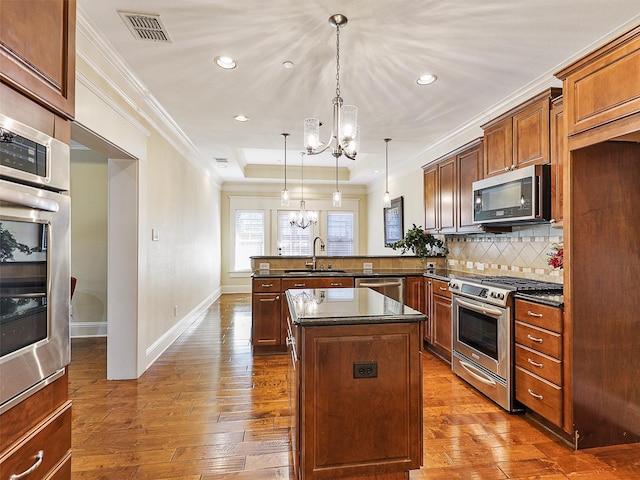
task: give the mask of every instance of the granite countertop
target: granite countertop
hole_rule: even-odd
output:
[[[554,307],[564,307],[564,302],[563,295],[556,292],[515,292],[515,299],[521,299]]]
[[[417,276],[422,276],[426,273],[424,269],[386,269],[379,268],[370,270],[356,269],[331,269],[319,270],[301,269],[283,270],[277,269],[263,270],[259,270],[252,273],[252,277],[257,278],[282,277],[308,277],[312,276],[325,277],[329,276],[342,277],[394,277]]]
[[[407,306],[368,288],[331,288],[327,289],[301,289],[287,290],[286,296],[294,325],[305,326],[347,325],[418,322],[426,320],[425,315]]]

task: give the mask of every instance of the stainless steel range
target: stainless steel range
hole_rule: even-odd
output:
[[[515,399],[513,358],[514,345],[513,334],[514,324],[513,313],[513,294],[518,291],[538,292],[543,291],[557,292],[562,290],[562,284],[551,283],[506,276],[478,276],[452,279],[449,284],[449,289],[452,293],[452,339],[453,343],[452,368],[455,373],[508,411],[512,412],[518,409]]]

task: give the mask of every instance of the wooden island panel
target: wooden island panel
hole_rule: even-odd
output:
[[[305,479],[331,479],[365,475],[396,474],[387,478],[404,478],[405,471],[420,468],[422,447],[421,410],[421,386],[420,323],[406,324],[352,325],[308,327],[302,329],[302,393],[301,397],[302,417],[301,451],[307,453],[300,458]],[[354,378],[357,364],[373,362],[377,365],[377,376],[373,378]]]

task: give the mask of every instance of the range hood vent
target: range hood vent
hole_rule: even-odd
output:
[[[137,12],[117,11],[135,38],[139,40],[159,42],[170,43],[172,42],[158,14],[136,13]]]

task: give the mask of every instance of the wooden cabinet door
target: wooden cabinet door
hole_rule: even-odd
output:
[[[563,227],[563,195],[564,191],[563,187],[564,175],[567,153],[566,146],[566,135],[564,121],[564,114],[562,98],[555,100],[551,110],[551,159],[551,192],[552,206],[551,218],[555,221],[553,225],[557,227]]]
[[[424,229],[432,233],[437,233],[438,223],[437,213],[438,205],[438,169],[436,165],[434,165],[425,170],[423,175],[424,177],[424,202],[425,220]]]
[[[458,221],[457,232],[478,232],[482,231],[481,227],[473,223],[474,201],[473,194],[472,183],[483,178],[483,143],[481,139],[476,145],[463,152],[458,155],[457,182],[457,215]]]
[[[424,324],[423,333],[423,340],[431,344],[432,342],[432,304],[433,300],[432,289],[432,281],[430,278],[426,278],[424,282],[425,300],[425,314],[427,315],[427,319]]]
[[[451,315],[452,312],[451,299],[437,295],[433,295],[432,310],[432,344],[450,363],[452,350],[452,335],[451,330],[452,326]]]
[[[512,120],[513,136],[513,164],[514,168],[549,163],[550,159],[549,134],[549,123],[550,101],[546,98],[514,115]]]
[[[640,26],[636,26],[616,39],[572,63],[555,75],[564,81],[563,88],[566,106],[572,106],[566,109],[566,122],[571,150],[577,149],[626,135],[630,136],[631,141],[638,141],[640,125]]]
[[[456,229],[456,158],[455,156],[438,163],[438,204],[437,215],[438,221],[437,229],[438,233],[454,233]]]
[[[485,129],[484,134],[484,171],[485,177],[487,177],[503,173],[511,169],[513,162],[513,127],[512,118],[509,117]]]
[[[252,313],[253,317],[252,328],[252,344],[255,346],[275,346],[281,344],[281,293],[269,293],[267,294],[254,294],[252,304]]]
[[[0,5],[0,31],[2,35],[0,42],[0,80],[65,118],[73,118],[75,97],[75,60],[76,0],[1,0]]]
[[[405,278],[405,304],[410,307],[423,313],[425,312],[424,289],[424,278],[421,276],[410,276]]]

